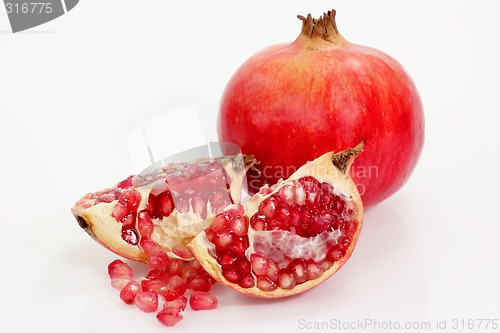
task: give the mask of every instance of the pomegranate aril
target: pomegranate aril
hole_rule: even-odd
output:
[[[171,301],[181,296],[186,292],[187,288],[186,282],[180,277],[176,275],[171,277],[164,287],[159,291],[160,294],[165,297],[166,301]]]
[[[129,207],[126,202],[118,201],[113,209],[111,216],[115,218],[118,222],[122,222],[131,212],[130,208]]]
[[[166,326],[170,327],[173,326],[183,319],[183,311],[180,309],[176,307],[166,307],[159,311],[156,316],[159,322]]]
[[[233,241],[229,246],[228,252],[229,251],[231,251],[235,256],[242,257],[245,255],[245,252],[249,246],[248,237],[240,237],[240,238]]]
[[[265,277],[261,276],[262,277],[257,277],[257,282],[256,284],[257,288],[263,291],[273,291],[277,289],[277,287],[276,283]]]
[[[147,291],[159,293],[165,286],[166,284],[167,283],[159,279],[145,279],[141,281],[141,290],[145,292]]]
[[[149,214],[145,211],[141,211],[138,215],[138,230],[141,237],[145,237],[150,238],[152,234],[154,229],[154,225]]]
[[[121,290],[133,279],[129,276],[120,276],[111,280],[111,284],[114,289],[122,291]]]
[[[269,264],[268,259],[258,254],[251,254],[250,258],[252,271],[253,271],[255,275],[261,276],[266,274],[268,270]]]
[[[191,259],[192,257],[192,255],[186,247],[177,246],[177,247],[172,248],[172,252],[176,255],[183,259]]]
[[[271,197],[261,202],[258,208],[258,211],[266,217],[268,218],[272,218],[275,212],[277,204],[277,199],[273,196],[271,196]]]
[[[214,220],[208,228],[214,232],[220,232],[227,229],[227,224],[230,218],[229,216],[225,214],[222,214],[215,217]]]
[[[152,256],[164,252],[164,249],[161,247],[155,242],[148,238],[142,237],[139,242],[140,247],[148,256]]]
[[[133,280],[132,279],[120,292],[120,299],[124,302],[128,304],[133,304],[134,302],[135,297],[139,292],[140,291],[140,287],[139,283]]]
[[[122,239],[126,242],[132,245],[137,245],[139,241],[139,236],[136,230],[134,229],[126,229],[122,231]]]
[[[233,268],[228,268],[222,267],[222,274],[226,280],[232,283],[234,283],[236,284],[240,282],[242,278],[241,274],[235,269]]]
[[[294,275],[297,283],[298,284],[305,282],[307,279],[307,270],[306,265],[304,259],[294,259],[289,263],[288,267]]]
[[[221,266],[230,266],[234,264],[237,261],[238,257],[231,253],[225,253],[218,261]]]
[[[307,280],[314,280],[320,277],[323,273],[324,272],[320,264],[319,264],[315,262],[311,259],[306,263],[307,265]]]
[[[295,199],[295,190],[293,186],[291,185],[284,185],[278,192],[279,198],[284,202],[289,205],[291,205],[294,203]]]
[[[185,310],[186,306],[187,306],[188,300],[185,296],[179,296],[179,297],[171,301],[168,301],[164,303],[163,308],[172,307],[177,308],[181,310]]]
[[[135,303],[138,308],[142,311],[147,313],[154,312],[158,309],[158,294],[154,292],[139,292],[135,297]]]
[[[190,296],[189,303],[190,307],[194,310],[209,310],[216,309],[218,304],[217,298],[212,294],[208,292],[197,291],[193,291]]]
[[[117,259],[116,259],[108,265],[108,274],[112,280],[119,277],[126,276],[132,277],[133,275],[133,269],[127,264],[121,260]]]
[[[289,290],[294,288],[296,286],[296,282],[294,274],[288,269],[285,269],[280,271],[279,278],[277,283],[280,288]]]
[[[170,277],[167,272],[166,272],[162,269],[153,269],[149,271],[146,277],[146,279],[157,280],[159,280],[165,283],[167,282]]]
[[[166,265],[166,271],[170,276],[174,276],[175,275],[181,277],[184,265],[184,261],[177,259],[173,258],[175,259],[170,259],[170,263],[167,267]]]
[[[229,246],[233,241],[235,237],[234,233],[230,231],[226,230],[218,233],[215,240],[214,241],[214,245],[215,245],[217,249],[222,251],[228,249]]]
[[[328,250],[327,257],[327,259],[333,262],[340,260],[345,254],[345,250],[338,244],[333,246]]]
[[[182,270],[182,278],[187,282],[191,280],[195,277],[198,276],[198,270],[195,268],[185,264]]]
[[[151,270],[164,268],[165,267],[170,263],[170,259],[166,253],[165,252],[161,252],[161,253],[156,254],[149,257],[147,261],[148,268]]]
[[[273,260],[269,259],[268,260],[268,267],[266,273],[267,278],[269,278],[272,282],[276,282],[278,280],[279,276],[279,267]]]
[[[254,278],[250,275],[248,275],[243,278],[242,278],[238,284],[240,287],[245,288],[251,288],[255,286],[255,282]]]
[[[269,230],[268,229],[268,222],[266,216],[262,214],[258,213],[258,214],[253,215],[250,222],[253,229],[257,231]]]
[[[198,276],[193,279],[189,279],[191,280],[187,283],[187,288],[194,291],[203,291],[207,292],[211,290],[212,285],[210,281],[207,276]]]
[[[240,237],[243,236],[247,235],[248,226],[248,222],[246,218],[238,215],[232,218],[231,219],[228,223],[228,229],[234,233],[235,235]]]
[[[134,176],[129,176],[128,178],[124,180],[117,184],[117,187],[121,189],[127,189],[133,186],[133,182]]]

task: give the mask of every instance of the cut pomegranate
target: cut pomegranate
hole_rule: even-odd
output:
[[[216,309],[218,304],[217,298],[212,294],[208,292],[197,291],[193,291],[190,297],[189,302],[190,307],[194,310],[209,310]]]
[[[80,225],[94,239],[117,254],[132,260],[145,261],[153,254],[166,251],[168,255],[175,258],[188,259],[192,258],[184,245],[209,225],[204,220],[222,212],[230,204],[240,202],[243,182],[246,172],[256,162],[252,156],[235,155],[220,158],[200,160],[195,162],[172,164],[149,173],[132,176],[120,182],[114,187],[86,195],[75,204],[71,211]],[[153,268],[163,265],[164,257],[157,257],[147,263]]]
[[[314,287],[334,274],[346,261],[351,255],[362,227],[363,209],[359,194],[353,181],[349,176],[350,165],[363,148],[362,142],[356,147],[336,154],[328,153],[306,164],[296,171],[289,179],[282,181],[270,188],[264,188],[243,205],[230,205],[220,214],[213,218],[210,226],[190,243],[188,247],[208,273],[223,284],[243,293],[261,297],[283,297],[299,293]]]

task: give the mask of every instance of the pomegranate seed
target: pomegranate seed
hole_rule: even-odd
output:
[[[183,259],[191,259],[192,257],[192,255],[189,250],[185,247],[177,246],[172,249],[172,252],[176,255]]]
[[[216,232],[220,232],[227,229],[227,224],[230,218],[226,215],[225,214],[221,214],[221,215],[216,216],[214,220],[211,224],[209,228],[213,231]]]
[[[210,291],[212,285],[209,279],[205,276],[198,276],[193,279],[190,280],[187,284],[187,288],[194,291],[203,291],[207,292]]]
[[[269,263],[267,258],[262,256],[258,254],[251,254],[250,258],[251,262],[251,267],[255,275],[261,276],[266,274],[268,270]]]
[[[166,284],[165,282],[158,279],[145,279],[141,281],[141,289],[143,292],[147,292],[147,291],[151,292],[160,293],[163,288],[164,288]]]
[[[277,201],[275,197],[271,195],[271,197],[261,202],[258,208],[258,211],[266,217],[268,218],[272,218],[276,209]]]
[[[173,275],[166,284],[159,292],[161,295],[165,297],[166,301],[171,301],[181,296],[186,292],[187,288],[186,282],[180,277],[176,275]]]
[[[165,267],[170,263],[170,259],[166,253],[165,252],[161,252],[161,253],[156,254],[149,257],[147,261],[148,268],[151,270],[164,268]]]
[[[155,242],[148,238],[142,237],[140,240],[139,245],[142,250],[149,256],[164,252],[164,249],[161,247]]]
[[[139,236],[136,230],[134,229],[126,229],[122,231],[122,239],[126,242],[132,245],[137,245],[139,241]]]
[[[295,199],[295,190],[293,186],[291,185],[284,185],[278,192],[278,194],[281,200],[285,202],[286,204],[291,205],[294,203]]]
[[[321,265],[322,270],[325,272],[330,269],[333,265],[332,261],[326,260],[322,262]]]
[[[217,298],[212,294],[208,292],[196,291],[194,291],[191,295],[189,301],[190,307],[194,310],[209,310],[216,309],[218,304]]]
[[[279,276],[279,269],[278,265],[273,261],[274,260],[268,259],[268,267],[266,273],[267,279],[268,277],[271,281],[275,282],[278,280]]]
[[[143,211],[139,212],[138,217],[138,229],[141,236],[141,237],[145,237],[150,238],[152,234],[154,229],[154,225],[151,219],[151,218],[147,212],[143,210]]]
[[[123,192],[122,197],[123,199],[130,208],[131,209],[136,210],[136,208],[139,204],[141,199],[141,197],[140,193],[133,189],[129,189],[129,190]]]
[[[170,191],[166,191],[164,192],[159,194],[156,198],[156,203],[155,208],[157,208],[157,213],[163,217],[168,217],[172,213],[175,208],[174,201],[172,197],[172,195]]]
[[[231,232],[226,230],[219,233],[217,235],[216,239],[214,240],[214,244],[219,251],[222,251],[227,249],[232,242],[234,238],[234,233]]]
[[[318,278],[323,274],[323,270],[320,264],[319,264],[315,262],[311,259],[311,260],[307,262],[307,280],[314,280]]]
[[[218,261],[221,266],[230,266],[234,264],[237,260],[237,258],[234,254],[230,253],[225,253]]]
[[[242,216],[234,216],[228,223],[228,229],[232,231],[236,236],[246,236],[247,234],[248,226],[248,222],[246,218]]]
[[[114,279],[119,277],[126,276],[132,277],[133,275],[133,270],[129,265],[118,259],[116,259],[108,265],[108,273],[111,279]]]
[[[133,180],[134,176],[129,176],[128,178],[124,180],[119,183],[118,183],[117,187],[121,189],[127,189],[133,186]]]
[[[168,273],[161,269],[153,269],[147,274],[146,279],[155,280],[159,280],[165,283],[170,279],[170,275],[169,277]]]
[[[118,201],[113,209],[111,216],[115,218],[118,222],[122,222],[125,218],[125,217],[129,215],[131,211],[129,207],[126,202]]]
[[[183,319],[183,311],[180,309],[176,307],[166,307],[159,311],[156,316],[159,322],[166,326],[170,327],[175,325],[180,321]]]
[[[264,277],[260,276],[262,277],[257,277],[257,288],[258,288],[263,291],[271,291],[276,290],[277,286],[275,282],[272,281],[265,277]]]
[[[250,222],[253,229],[257,231],[267,230],[268,228],[268,224],[267,219],[264,214],[257,214],[253,215]]]
[[[154,292],[139,292],[135,297],[134,301],[138,308],[142,311],[147,313],[154,312],[157,310],[158,306],[158,294]]]
[[[120,298],[121,300],[128,304],[133,304],[134,302],[135,297],[138,293],[140,289],[140,287],[139,283],[133,280],[132,280],[121,290],[120,294]]]
[[[114,289],[122,291],[121,290],[133,279],[129,276],[120,276],[111,280],[111,284]]]
[[[222,268],[222,274],[227,281],[238,284],[242,277],[238,272],[238,271],[232,268],[227,269],[223,267]]]
[[[247,275],[238,283],[240,287],[245,288],[251,288],[255,286],[255,282],[253,277],[251,275]]]
[[[345,254],[345,252],[342,248],[342,247],[338,245],[333,245],[329,250],[327,254],[327,259],[333,262],[340,260]]]
[[[182,273],[184,265],[184,261],[183,261],[179,259],[170,259],[170,264],[166,267],[166,271],[170,276],[174,276],[175,275],[180,277],[181,275],[182,277]]]
[[[182,310],[185,310],[186,306],[187,306],[188,300],[185,296],[181,296],[169,302],[165,302],[163,308],[169,307],[173,307],[178,308]]]
[[[285,269],[280,272],[279,280],[278,281],[278,285],[280,288],[289,290],[294,288],[296,284],[296,281],[293,273],[289,270]]]
[[[305,282],[307,279],[307,274],[306,265],[304,259],[303,259],[298,258],[291,261],[288,266],[291,271],[294,275],[296,283],[299,284]]]
[[[198,270],[193,267],[189,266],[190,265],[185,265],[183,268],[182,273],[182,277],[185,281],[189,281],[196,277],[198,274]]]
[[[248,237],[240,237],[239,239],[235,239],[230,245],[228,250],[232,252],[235,256],[243,257],[245,254],[246,249],[249,247]]]

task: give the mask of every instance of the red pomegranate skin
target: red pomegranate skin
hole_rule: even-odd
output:
[[[339,34],[329,40],[301,33],[295,41],[286,45],[277,45],[260,51],[245,62],[234,74],[223,93],[218,120],[218,134],[221,141],[237,143],[245,154],[253,154],[260,162],[261,175],[249,175],[249,187],[254,191],[265,183],[273,184],[280,178],[286,178],[301,165],[328,151],[341,151],[364,141],[365,148],[352,167],[351,174],[361,194],[365,207],[373,206],[390,196],[403,186],[415,167],[421,153],[424,141],[424,117],[420,97],[412,80],[400,64],[389,56],[375,49],[349,43]]]

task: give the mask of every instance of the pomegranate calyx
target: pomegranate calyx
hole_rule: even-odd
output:
[[[348,174],[353,161],[363,150],[364,146],[364,142],[362,140],[359,144],[354,147],[339,152],[333,155],[332,162],[338,170],[345,174]]]
[[[326,41],[335,43],[344,40],[338,31],[335,19],[336,12],[333,8],[332,10],[322,14],[324,15],[318,19],[312,17],[310,13],[305,17],[301,15],[297,15],[297,18],[302,21],[302,34],[310,38],[319,37]]]

